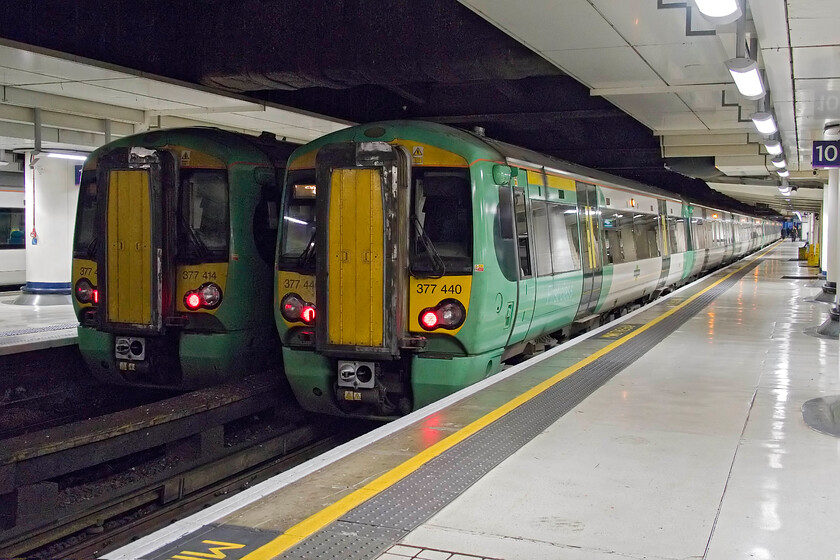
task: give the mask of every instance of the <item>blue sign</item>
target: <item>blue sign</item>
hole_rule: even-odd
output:
[[[74,166],[75,176],[75,185],[80,185],[83,166],[81,165],[76,165]]]
[[[813,141],[812,168],[819,168],[840,167],[840,140],[836,141]]]

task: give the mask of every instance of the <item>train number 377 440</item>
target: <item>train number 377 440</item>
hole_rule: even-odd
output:
[[[437,292],[445,294],[453,294],[457,295],[462,293],[462,285],[458,284],[446,284],[438,285],[434,284],[418,283],[416,289],[416,293],[421,294],[433,294]]]

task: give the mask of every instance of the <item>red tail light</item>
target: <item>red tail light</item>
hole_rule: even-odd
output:
[[[211,281],[200,286],[197,290],[193,290],[186,293],[184,297],[184,306],[191,310],[196,310],[200,308],[211,309],[217,308],[220,304],[223,297],[221,288],[216,284]]]
[[[311,324],[315,321],[316,313],[314,306],[307,305],[302,308],[301,314],[301,320],[307,324]]]
[[[316,309],[314,305],[310,303],[304,302],[300,296],[294,293],[291,293],[284,296],[280,304],[281,313],[285,320],[289,322],[301,322],[307,325],[312,325],[316,317]]]
[[[75,295],[77,300],[81,303],[98,303],[98,291],[87,278],[82,278],[75,284]]]
[[[445,299],[433,308],[427,308],[422,310],[418,318],[420,324],[423,329],[429,331],[441,328],[449,330],[453,330],[461,326],[465,319],[466,311],[463,305],[459,301],[452,299]]]
[[[437,325],[438,322],[437,315],[434,310],[427,310],[421,313],[420,320],[421,325],[426,329],[434,329]]]
[[[188,309],[195,310],[201,307],[201,299],[197,293],[191,292],[186,295],[185,300],[185,305]]]

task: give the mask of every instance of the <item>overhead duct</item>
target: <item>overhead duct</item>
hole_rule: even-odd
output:
[[[723,174],[715,165],[715,157],[691,157],[689,158],[665,158],[665,165],[666,169],[692,178],[705,179],[710,179],[722,176]]]

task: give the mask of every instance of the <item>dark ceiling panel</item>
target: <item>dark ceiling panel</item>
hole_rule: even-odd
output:
[[[482,126],[488,136],[698,198],[702,201],[745,209],[740,203],[717,194],[703,182],[666,170],[658,142],[651,131],[601,98],[589,96],[589,90],[454,0],[263,0],[186,2],[119,0],[0,2],[0,36],[171,78],[240,92],[261,99],[358,122],[399,118],[424,118],[467,128]],[[684,165],[680,169],[692,169],[704,166]]]

